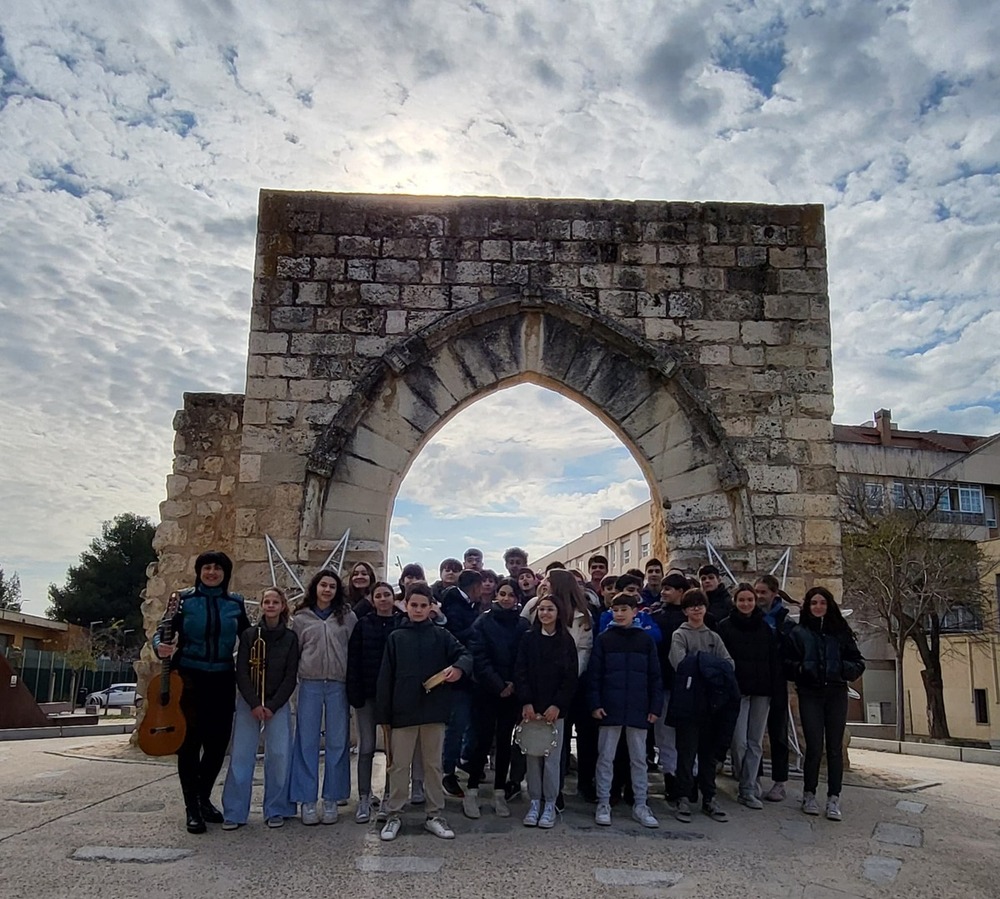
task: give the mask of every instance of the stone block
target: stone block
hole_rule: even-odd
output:
[[[666,318],[668,311],[668,303],[665,294],[653,294],[643,291],[637,293],[636,298],[636,310],[639,317],[644,318],[654,317],[657,318]]]
[[[379,240],[370,237],[358,235],[346,235],[338,238],[337,249],[340,255],[348,257],[374,257],[379,255]]]
[[[798,547],[802,542],[803,526],[802,522],[791,519],[772,519],[757,517],[754,524],[756,541],[758,544],[775,546],[793,546]]]
[[[297,402],[310,402],[324,399],[327,394],[327,382],[319,379],[300,379],[289,382],[288,396],[290,400]]]
[[[205,478],[200,478],[191,482],[188,489],[189,494],[194,497],[201,497],[211,495],[217,493],[219,484],[218,480]]]
[[[805,266],[805,247],[772,247],[767,250],[767,259],[770,265],[775,268],[801,268]]]
[[[321,305],[327,301],[328,291],[328,284],[319,282],[334,281],[343,281],[346,276],[346,259],[318,257],[313,259],[313,276],[317,281],[301,284],[296,302]]]
[[[277,484],[281,483],[298,484],[304,482],[306,469],[306,457],[291,453],[271,453],[262,457],[260,482],[266,484]]]
[[[275,273],[277,278],[282,279],[294,280],[299,279],[307,279],[311,277],[311,259],[307,257],[297,257],[279,256],[277,262]]]
[[[553,261],[555,257],[555,251],[554,244],[549,241],[513,241],[512,246],[512,259],[517,262],[542,262]]]
[[[703,307],[703,300],[699,295],[693,292],[680,290],[682,291],[671,291],[667,295],[669,314],[670,318],[697,318],[702,315]]]
[[[296,334],[291,337],[290,352],[294,355],[349,355],[353,350],[354,338],[348,335],[334,334]]]
[[[235,535],[238,537],[248,537],[256,533],[256,510],[250,509],[238,509],[236,513],[235,528]]]
[[[384,355],[394,342],[391,338],[381,337],[364,336],[356,338],[355,347],[355,352],[358,357],[371,358],[380,357]]]
[[[751,367],[760,366],[764,365],[764,349],[761,347],[732,346],[730,352],[732,364]]]
[[[611,221],[589,220],[573,220],[571,230],[572,239],[581,240],[610,240],[614,234]]]
[[[683,339],[683,329],[672,320],[654,319],[647,318],[643,322],[644,335],[647,340],[654,341],[675,342]]]
[[[384,238],[381,242],[380,255],[385,258],[416,259],[426,258],[428,254],[428,241],[420,238]]]
[[[685,266],[682,270],[682,286],[690,288],[709,290],[723,290],[727,286],[723,269],[697,266]]]
[[[460,284],[472,284],[487,285],[492,283],[492,265],[487,262],[449,262],[443,266],[443,280],[449,283]]]
[[[623,289],[632,290],[643,290],[646,286],[646,271],[644,267],[640,266],[633,266],[615,265],[613,271],[612,280],[613,286]]]
[[[786,421],[785,434],[788,439],[812,441],[828,441],[833,439],[833,428],[832,423],[825,419],[805,418],[797,418]]]
[[[875,826],[872,836],[878,842],[885,844],[920,848],[923,844],[923,833],[921,829],[915,826],[888,822],[880,822]]]
[[[267,358],[266,375],[271,377],[286,378],[299,378],[308,377],[310,365],[308,359],[301,357],[274,356]],[[246,413],[246,406],[244,406],[244,416]]]
[[[804,540],[805,544],[822,545],[839,545],[841,538],[841,526],[839,520],[808,519],[805,523]]]
[[[375,264],[374,281],[381,283],[404,284],[421,283],[421,269],[418,261],[406,259],[379,259]]]
[[[815,294],[825,294],[827,287],[826,273],[824,269],[784,269],[779,272],[779,292],[784,293]]]
[[[695,320],[684,323],[684,336],[686,341],[718,343],[738,341],[740,334],[740,325],[736,322]]]
[[[385,323],[385,310],[378,308],[357,307],[343,310],[341,320],[343,329],[352,333],[365,334],[378,334],[383,330]]]
[[[879,856],[868,856],[862,862],[862,877],[866,880],[877,885],[882,886],[892,883],[901,870],[902,863],[899,859]]]
[[[450,295],[450,309],[460,309],[478,305],[482,298],[481,288],[469,286],[456,286],[451,288]]]
[[[241,454],[240,461],[239,479],[241,483],[254,483],[260,480],[262,456],[256,454]]]
[[[811,321],[808,323],[796,324],[791,327],[790,342],[794,345],[809,347],[829,348],[831,342],[829,321]],[[823,366],[828,368],[828,358]]]
[[[681,287],[681,269],[673,266],[659,265],[646,267],[646,288],[652,292],[676,290]]]
[[[637,312],[637,301],[635,292],[631,291],[607,290],[601,290],[598,294],[598,309],[601,313],[614,317],[635,316]]]
[[[580,284],[584,286],[602,289],[610,288],[613,283],[613,278],[614,266],[610,264],[598,264],[580,266],[579,275]]]
[[[370,260],[352,258],[347,261],[347,268],[346,275],[349,280],[358,281],[369,281],[373,280],[374,274],[374,262]]]
[[[161,521],[172,519],[180,519],[190,515],[193,509],[193,503],[187,500],[175,500],[169,499],[159,504],[159,510]]]
[[[407,313],[403,310],[390,310],[386,311],[386,334],[404,334],[407,330]]]
[[[700,248],[696,245],[659,246],[657,257],[660,264],[680,266],[697,265],[700,257]]]
[[[484,261],[509,261],[511,258],[511,242],[508,240],[483,240],[480,245],[480,258]]]
[[[283,354],[288,351],[289,341],[289,335],[284,333],[271,333],[251,332],[249,342],[249,351],[251,355],[256,354],[262,355],[277,354]]]
[[[764,314],[767,319],[775,319],[808,320],[811,314],[811,298],[807,296],[798,294],[778,294],[764,296]]]
[[[272,401],[268,403],[267,418],[267,423],[276,425],[285,426],[291,425],[295,422],[299,406],[299,403],[295,401]]]
[[[787,343],[787,326],[774,322],[760,322],[748,321],[740,324],[740,334],[742,342],[749,345],[761,344],[776,345]]]
[[[702,251],[702,261],[706,266],[723,268],[736,265],[736,252],[735,247],[723,245],[716,245],[712,246],[705,246]]]
[[[282,379],[270,378],[247,378],[246,397],[250,399],[284,399],[287,394],[288,382]]]
[[[758,465],[747,465],[747,471],[749,478],[749,485],[752,490],[757,490],[769,493],[791,493],[798,490],[798,473],[794,467],[786,466]]]
[[[619,244],[619,262],[629,265],[638,265],[651,266],[657,263],[657,249],[654,244],[640,243],[638,244]]]

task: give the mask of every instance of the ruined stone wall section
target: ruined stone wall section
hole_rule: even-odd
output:
[[[239,473],[244,396],[204,393],[185,393],[183,407],[174,417],[174,468],[166,480],[166,499],[160,505],[160,522],[154,535],[153,546],[157,553],[157,561],[149,565],[147,585],[142,606],[146,633],[151,636],[163,616],[169,594],[192,585],[194,581],[194,562],[199,553],[208,549],[218,549],[234,555],[236,512],[235,492]],[[144,683],[159,668],[148,644],[136,669]],[[233,589],[254,591],[257,583],[236,577]]]
[[[577,305],[670,352],[679,362],[678,370],[716,416],[743,471],[742,502],[750,517],[731,529],[753,534],[752,545],[719,547],[750,567],[770,567],[786,546],[794,546],[793,567],[801,582],[837,584],[841,571],[831,422],[833,407],[824,228],[822,207],[682,203],[399,197],[265,192],[261,196],[250,347],[234,538],[235,556],[255,575],[264,573],[264,532],[274,537],[289,557],[303,561],[322,548],[302,541],[302,518],[315,520],[325,486],[307,473],[310,452],[373,365],[412,334],[453,314],[520,291]],[[679,503],[670,483],[661,484],[669,530],[697,529],[704,516],[719,515],[717,486],[706,482],[703,490],[689,488]],[[375,553],[373,536],[354,552]]]

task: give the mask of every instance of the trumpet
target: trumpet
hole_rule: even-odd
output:
[[[266,676],[266,644],[262,636],[262,628],[258,624],[256,636],[250,648],[249,664],[251,679],[262,706],[265,702]]]

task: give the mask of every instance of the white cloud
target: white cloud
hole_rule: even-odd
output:
[[[2,563],[20,570],[31,610],[41,611],[46,581],[57,580],[105,520],[126,509],[154,515],[169,465],[172,415],[185,390],[240,391],[244,378],[258,188],[826,203],[838,421],[861,421],[888,404],[903,426],[994,432],[1000,430],[995,343],[1000,231],[1000,120],[995,49],[1000,39],[994,5],[983,0],[916,0],[886,8],[860,0],[832,4],[795,2],[575,4],[548,2],[489,4],[300,2],[286,8],[168,1],[147,7],[42,1],[7,5],[0,14],[0,379],[0,502],[9,512],[0,525]],[[525,446],[542,447],[522,476],[531,485],[562,484],[552,496],[572,495],[557,464],[584,460],[608,447],[572,414],[564,426],[545,405],[516,409],[512,434],[476,433],[490,450],[481,464],[453,463],[455,479],[484,496],[513,489],[501,472],[523,463]],[[434,470],[455,444],[434,444],[410,473],[421,496],[441,482]],[[617,456],[605,483],[628,483],[627,459]],[[559,449],[551,432],[577,434],[580,448]]]

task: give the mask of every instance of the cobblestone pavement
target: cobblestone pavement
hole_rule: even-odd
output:
[[[497,819],[485,802],[480,820],[464,819],[459,802],[449,799],[448,818],[458,838],[444,842],[423,831],[420,811],[407,812],[401,837],[389,845],[378,840],[377,826],[353,823],[353,801],[335,825],[306,828],[294,820],[279,830],[267,830],[260,821],[258,789],[250,825],[228,834],[213,826],[204,837],[187,835],[173,765],[143,757],[128,746],[124,736],[0,743],[0,865],[5,899],[64,897],[224,897],[230,899],[336,894],[354,897],[532,897],[793,897],[799,899],[844,899],[848,897],[999,897],[1000,772],[987,766],[857,751],[843,799],[844,821],[839,823],[803,816],[796,805],[802,787],[793,780],[788,801],[756,812],[734,804],[734,782],[720,777],[720,796],[731,817],[727,824],[716,823],[697,812],[688,826],[675,821],[661,799],[651,802],[662,826],[647,831],[631,820],[628,807],[618,806],[610,829],[593,825],[593,807],[569,797],[566,812],[552,831],[528,830],[519,823],[524,804],[512,803],[512,818]]]

